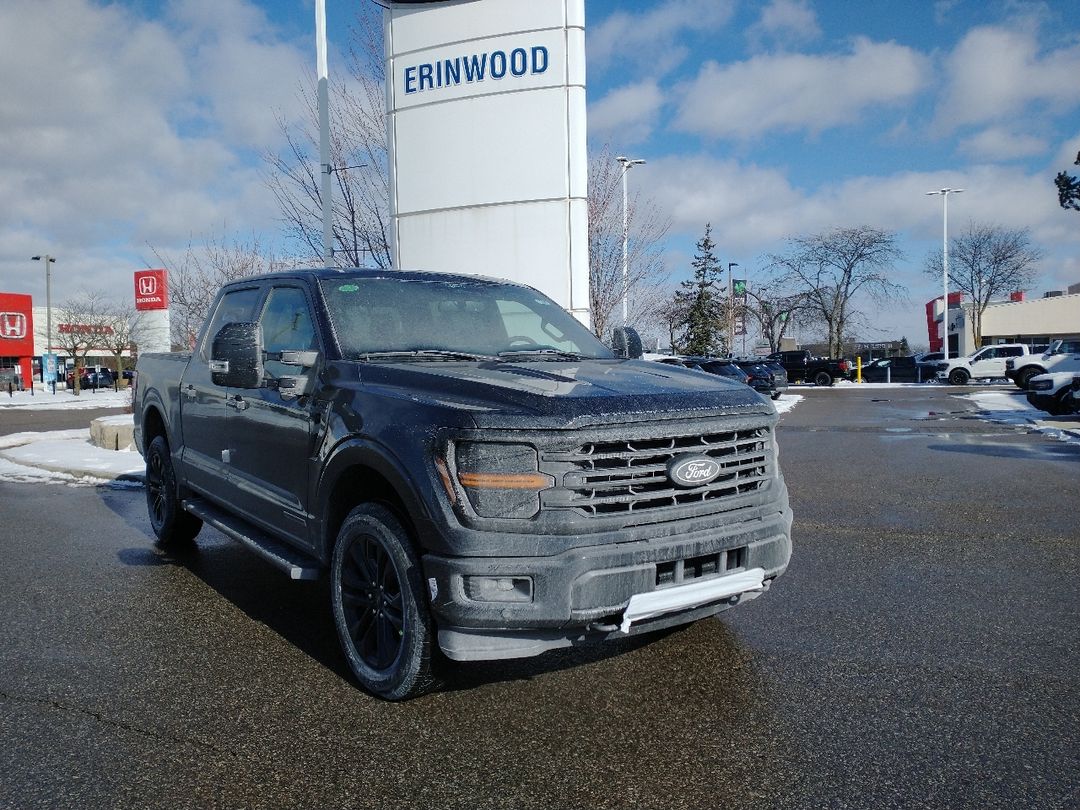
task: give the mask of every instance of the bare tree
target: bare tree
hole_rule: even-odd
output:
[[[98,343],[100,347],[106,349],[113,355],[116,374],[118,381],[123,370],[122,356],[125,351],[134,352],[142,331],[142,315],[132,304],[120,303],[113,303],[105,306],[102,313],[102,322],[110,328],[102,333]]]
[[[161,266],[169,271],[169,302],[172,344],[189,349],[193,344],[217,293],[224,284],[248,276],[288,269],[292,264],[276,257],[273,253],[263,248],[258,238],[254,236],[245,241],[223,237],[205,240],[200,246],[190,243],[182,254],[175,258],[151,246],[151,250]]]
[[[85,291],[70,299],[59,307],[58,325],[53,337],[53,344],[74,360],[73,393],[78,396],[81,390],[80,372],[86,365],[86,357],[92,350],[103,348],[103,344],[112,328],[106,315],[107,307],[99,294]]]
[[[590,307],[593,332],[601,339],[622,321],[621,308],[624,294],[623,265],[622,168],[606,146],[589,163],[588,196],[588,230],[590,274]],[[627,214],[628,247],[625,292],[628,302],[629,323],[658,318],[669,297],[661,294],[669,275],[662,261],[662,244],[671,224],[653,202],[636,193],[628,199]]]
[[[982,346],[982,321],[984,312],[992,300],[999,300],[1009,293],[1029,289],[1036,274],[1034,266],[1042,256],[1042,250],[1031,244],[1029,229],[1011,229],[996,225],[970,222],[966,232],[952,238],[949,247],[949,277],[952,287],[961,292],[972,301],[972,334],[976,347]],[[942,249],[938,249],[927,256],[924,272],[928,275],[940,280],[943,264]]]
[[[822,233],[790,239],[787,253],[770,255],[775,281],[805,298],[808,309],[826,328],[830,356],[841,355],[843,341],[853,322],[859,318],[859,299],[865,296],[879,305],[903,296],[903,288],[890,280],[894,264],[904,256],[897,246],[895,234],[865,225],[848,228],[836,228]]]
[[[748,287],[746,291],[747,299],[743,312],[758,324],[762,339],[769,343],[770,352],[779,351],[782,341],[789,329],[798,324],[806,327],[814,317],[805,293],[792,293],[774,284],[766,284],[753,289]]]
[[[382,57],[381,9],[368,3],[358,7],[356,25],[350,30],[352,46],[347,64],[348,80],[330,87],[330,156],[334,186],[332,210],[333,251],[339,266],[391,266],[389,239],[389,176],[385,117],[384,72]],[[321,176],[319,166],[319,124],[317,87],[313,76],[299,91],[306,110],[306,124],[295,130],[279,118],[279,126],[288,144],[284,153],[268,153],[263,157],[267,168],[263,178],[278,202],[286,232],[309,262],[320,261],[323,254],[323,233]]]

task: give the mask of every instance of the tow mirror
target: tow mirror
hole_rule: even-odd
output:
[[[262,338],[260,324],[253,322],[233,322],[225,325],[213,338],[210,365],[211,377],[214,384],[232,388],[247,389],[256,389],[262,387],[264,374],[262,351]]]
[[[628,359],[640,359],[643,355],[643,348],[641,338],[635,329],[626,326],[613,329],[612,348],[616,357]]]

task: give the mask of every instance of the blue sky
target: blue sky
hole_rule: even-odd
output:
[[[631,174],[631,188],[653,199],[673,221],[665,258],[675,283],[686,275],[694,243],[709,220],[723,261],[737,261],[753,282],[768,252],[782,248],[785,238],[834,226],[873,225],[897,232],[908,258],[897,267],[896,281],[909,289],[910,303],[870,314],[867,340],[907,336],[915,344],[926,342],[922,304],[941,288],[920,272],[927,252],[941,244],[941,202],[923,192],[946,185],[968,189],[950,200],[950,231],[973,219],[1029,229],[1045,255],[1033,294],[1080,282],[1080,214],[1058,208],[1052,176],[1071,165],[1080,149],[1080,3],[1070,2],[849,2],[697,0],[586,0],[590,146],[649,160]],[[0,7],[0,70],[6,82],[0,105],[0,290],[44,296],[44,274],[27,258],[46,251],[58,257],[53,299],[86,287],[128,290],[132,270],[155,263],[149,245],[169,252],[223,233],[254,234],[271,243],[279,234],[276,207],[260,176],[260,153],[282,146],[275,118],[302,119],[297,87],[314,70],[313,3],[309,0],[119,0],[6,0]],[[362,0],[327,0],[332,70],[341,70],[349,25]]]

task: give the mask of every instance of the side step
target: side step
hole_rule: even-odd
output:
[[[239,542],[258,555],[287,574],[292,580],[317,580],[322,570],[316,560],[300,551],[277,540],[261,530],[200,498],[193,498],[182,501],[183,508],[229,537]]]

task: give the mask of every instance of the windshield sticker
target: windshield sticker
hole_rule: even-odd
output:
[[[359,286],[355,284],[345,284],[338,287],[339,292],[351,293],[359,291]]]

